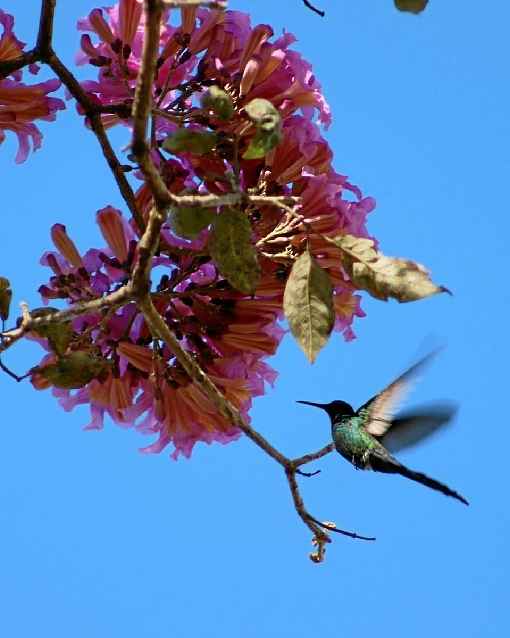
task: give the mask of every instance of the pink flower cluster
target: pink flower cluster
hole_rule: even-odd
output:
[[[0,145],[5,139],[5,131],[11,131],[18,137],[18,151],[15,159],[16,163],[23,163],[30,152],[30,140],[34,151],[41,147],[42,134],[33,121],[38,120],[53,121],[56,117],[56,111],[65,108],[63,100],[47,96],[58,89],[61,83],[55,79],[31,85],[27,85],[21,82],[21,71],[12,72],[12,78],[0,79]],[[0,9],[0,22],[3,32],[0,38],[0,62],[12,60],[18,58],[23,52],[24,43],[20,42],[13,34],[14,18]],[[38,69],[37,65],[30,65],[31,73],[37,73]]]
[[[158,441],[143,451],[158,452],[172,441],[178,454],[188,455],[197,440],[229,442],[240,434],[216,412],[208,400],[193,384],[166,346],[153,339],[133,302],[118,309],[78,317],[72,325],[76,335],[72,348],[100,356],[108,365],[99,377],[73,393],[69,390],[54,388],[53,392],[66,410],[85,402],[91,405],[92,420],[88,428],[101,429],[105,412],[118,424],[128,427],[143,416],[136,426],[139,431],[158,435]],[[264,394],[264,382],[274,383],[275,373],[261,358],[274,353],[283,333],[275,322],[280,305],[268,297],[264,302],[243,297],[231,289],[208,258],[194,255],[192,251],[183,251],[155,257],[153,265],[163,270],[153,296],[155,306],[175,332],[181,343],[247,419],[252,397]],[[52,230],[52,238],[58,252],[45,253],[41,263],[50,267],[54,274],[48,283],[39,289],[44,300],[66,299],[71,303],[91,300],[115,290],[127,280],[135,257],[135,235],[118,210],[108,207],[98,212],[97,220],[107,245],[103,250],[91,249],[81,256],[63,226],[57,223]],[[55,361],[55,355],[49,354],[32,376],[32,383],[40,390],[50,385],[40,370]]]
[[[153,158],[171,191],[221,194],[232,189],[229,175],[238,174],[243,190],[262,195],[300,195],[303,222],[295,224],[280,243],[265,240],[282,220],[283,212],[275,206],[244,210],[251,222],[254,243],[261,247],[259,258],[262,276],[252,297],[232,289],[206,250],[211,229],[205,227],[193,241],[178,236],[169,222],[163,226],[158,254],[153,261],[151,294],[155,305],[185,348],[247,419],[252,398],[264,393],[265,382],[273,384],[276,374],[263,359],[275,353],[283,334],[281,327],[283,291],[291,263],[278,253],[284,247],[298,254],[306,240],[319,263],[329,272],[335,289],[336,327],[348,341],[354,337],[351,327],[354,316],[363,316],[354,287],[342,269],[336,248],[324,240],[323,235],[353,234],[366,237],[365,218],[376,204],[331,168],[332,152],[320,133],[319,124],[328,125],[332,115],[308,63],[290,48],[295,38],[288,33],[275,40],[268,25],[250,26],[249,16],[235,11],[221,12],[194,8],[181,10],[181,25],[175,27],[172,13],[161,30],[158,69],[154,88]],[[152,338],[142,316],[133,303],[73,320],[74,336],[68,349],[92,353],[108,363],[94,379],[76,390],[53,388],[66,410],[80,403],[91,404],[92,420],[88,428],[102,428],[104,413],[123,426],[130,426],[159,437],[145,451],[159,451],[172,442],[175,458],[181,453],[188,457],[196,441],[230,441],[240,434],[221,417],[187,375],[164,344]],[[57,251],[45,254],[42,262],[53,270],[52,278],[40,290],[44,300],[61,299],[71,304],[95,299],[118,289],[128,279],[136,259],[137,228],[109,206],[98,213],[98,222],[107,246],[80,254],[62,225],[54,225],[51,235]],[[98,78],[81,84],[99,104],[131,107],[141,56],[144,18],[141,1],[122,0],[112,8],[95,10],[77,26],[86,32],[82,37],[79,61],[99,68]],[[254,98],[266,98],[279,112],[282,124],[282,142],[262,159],[243,159],[242,154],[255,134],[242,109]],[[177,152],[168,158],[160,143],[179,127],[214,132],[222,142],[210,153]],[[201,106],[200,96],[213,84],[230,95],[234,115],[225,122]],[[146,220],[153,203],[147,185],[140,186],[136,201]],[[41,389],[51,384],[41,371],[56,360],[50,352],[32,378],[34,385]],[[114,114],[102,116],[105,125],[130,124],[129,120]]]

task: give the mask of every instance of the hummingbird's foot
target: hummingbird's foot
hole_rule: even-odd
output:
[[[310,477],[314,476],[320,473],[321,471],[320,469],[316,471],[312,472],[304,472],[301,470],[296,468],[295,473],[301,475],[301,476]]]

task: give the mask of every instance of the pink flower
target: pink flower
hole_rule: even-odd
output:
[[[203,80],[210,79],[221,85],[229,83],[241,99],[240,106],[257,97],[269,98],[286,118],[299,109],[308,120],[318,113],[320,122],[328,126],[331,120],[329,108],[313,75],[309,64],[288,47],[296,40],[290,33],[271,43],[272,29],[266,25],[259,25],[252,29],[247,14],[231,11],[226,12],[191,9],[185,9],[182,13],[184,22],[179,29],[167,24],[162,27],[157,78],[154,87],[154,95],[159,109],[164,109],[177,98],[176,87],[193,80],[200,64]],[[137,0],[121,0],[118,4],[106,9],[95,9],[85,18],[78,22],[79,29],[93,34],[100,41],[96,44],[88,33],[82,36],[78,64],[88,63],[99,68],[99,80],[82,82],[82,86],[102,104],[125,104],[132,101],[141,58],[143,35],[143,18],[142,3]],[[108,125],[123,121],[115,116],[107,116]],[[158,130],[166,125],[166,120],[157,117]]]
[[[142,432],[158,435],[157,442],[144,449],[148,452],[159,451],[172,442],[175,448],[174,457],[181,453],[188,457],[195,442],[228,442],[238,437],[240,433],[224,419],[194,385],[170,352],[152,339],[142,316],[132,303],[114,311],[81,316],[71,323],[77,337],[71,341],[64,357],[76,349],[100,356],[105,365],[97,376],[77,390],[54,388],[54,392],[65,409],[84,403],[90,404],[92,420],[88,428],[100,429],[105,414],[122,427],[135,427]],[[211,262],[197,263],[191,250],[171,260],[160,257],[154,258],[154,264],[168,268],[154,289],[154,303],[180,340],[182,345],[199,363],[225,395],[247,418],[253,397],[264,393],[265,382],[274,383],[275,373],[262,359],[275,352],[283,333],[276,323],[281,311],[281,302],[267,297],[248,299],[228,286]],[[40,287],[45,300],[53,298],[67,299],[71,304],[99,297],[116,289],[119,282],[126,280],[133,264],[135,243],[133,231],[116,209],[107,207],[98,212],[98,224],[109,247],[90,250],[82,257],[62,224],[55,224],[51,233],[57,252],[47,252],[41,261],[54,272],[47,285]],[[45,357],[32,375],[34,386],[42,390],[50,385],[44,375],[44,368],[55,363],[54,355]]]
[[[5,131],[10,130],[17,136],[19,145],[18,151],[15,159],[16,163],[22,163],[28,156],[31,144],[34,151],[41,147],[42,134],[34,123],[35,120],[55,121],[56,111],[65,108],[63,100],[46,96],[60,88],[60,81],[52,80],[29,86],[21,83],[21,70],[12,74],[14,79],[0,79],[0,145],[5,139]],[[0,60],[10,60],[15,59],[23,53],[24,44],[17,39],[13,32],[14,18],[0,10],[0,23],[3,27],[3,33],[0,39]],[[31,65],[30,70],[37,73],[37,65]]]
[[[56,98],[47,97],[47,94],[56,91],[60,86],[60,81],[52,80],[29,86],[13,80],[4,79],[0,81],[0,144],[5,140],[5,130],[13,131],[18,138],[19,148],[15,160],[17,164],[25,161],[30,151],[30,140],[34,151],[41,147],[42,135],[38,128],[33,122],[36,120],[55,121],[57,111],[65,108],[63,101]]]
[[[0,24],[3,28],[3,32],[0,38],[0,61],[14,60],[22,55],[25,44],[16,38],[13,31],[14,23],[14,18],[0,9]],[[20,80],[22,74],[21,69],[12,74],[16,80]]]
[[[313,123],[301,116],[293,116],[286,120],[283,127],[283,140],[266,158],[266,164],[271,168],[272,178],[282,185],[301,179],[304,169],[309,173],[319,174],[331,171],[332,152],[327,143],[321,136],[318,127]]]

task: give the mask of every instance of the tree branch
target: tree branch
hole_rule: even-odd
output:
[[[338,529],[333,523],[322,523],[311,515],[305,507],[296,477],[298,473],[305,476],[315,474],[302,472],[299,468],[326,455],[335,448],[332,443],[315,452],[293,459],[284,455],[256,430],[249,425],[240,412],[224,395],[180,343],[154,305],[150,290],[150,279],[153,258],[158,248],[161,231],[169,206],[195,206],[210,207],[231,206],[244,203],[262,207],[275,206],[296,215],[291,209],[301,202],[299,198],[290,196],[272,197],[253,195],[238,191],[221,195],[175,195],[170,192],[152,159],[147,134],[149,119],[152,109],[152,89],[157,70],[161,18],[164,8],[172,7],[226,5],[220,2],[144,0],[145,33],[142,57],[131,114],[125,105],[107,106],[95,104],[72,74],[53,51],[51,45],[53,18],[56,0],[43,0],[37,45],[33,51],[23,55],[12,68],[20,68],[31,61],[40,60],[48,64],[84,110],[119,188],[141,232],[136,252],[137,257],[129,282],[116,291],[98,299],[74,305],[65,310],[41,317],[32,318],[25,303],[22,307],[22,320],[19,327],[0,333],[0,352],[7,349],[19,339],[39,326],[67,321],[76,316],[99,311],[105,308],[115,308],[129,302],[135,302],[153,336],[164,341],[197,388],[206,396],[218,412],[282,467],[285,473],[296,512],[306,526],[313,534],[313,541],[318,550],[310,555],[313,561],[323,561],[326,545],[332,541],[327,532],[336,532],[355,539],[374,540],[354,533]],[[146,223],[136,205],[134,194],[107,137],[100,115],[108,112],[117,113],[121,117],[133,117],[132,150],[151,192],[154,202]],[[20,379],[0,362],[0,368],[18,380]],[[305,1],[307,6],[321,15],[309,2]],[[0,71],[5,72],[6,66],[2,64]]]
[[[143,217],[137,205],[135,195],[125,175],[123,168],[114,151],[107,135],[100,116],[97,112],[89,112],[89,119],[91,127],[97,138],[102,149],[103,155],[107,162],[109,167],[113,174],[118,186],[120,192],[140,232],[143,232],[145,226]]]
[[[19,327],[0,333],[1,340],[0,345],[0,352],[5,351],[26,334],[38,328],[46,325],[63,323],[75,317],[85,314],[97,312],[105,308],[114,308],[122,305],[131,300],[129,287],[126,285],[111,293],[103,297],[89,301],[75,304],[64,310],[56,312],[46,316],[40,317],[31,317],[30,313],[26,304],[22,303],[23,314],[23,318]]]
[[[40,20],[36,46],[35,48],[41,57],[40,59],[44,61],[44,58],[52,49],[53,28],[54,22],[54,16],[56,5],[56,0],[43,0],[41,8]]]
[[[320,548],[321,560],[323,559],[326,544],[332,541],[316,522],[314,518],[309,514],[305,507],[303,499],[300,493],[299,487],[296,478],[295,471],[290,467],[286,467],[285,472],[295,509],[298,515],[306,526],[312,531],[314,539]]]
[[[44,61],[47,63],[75,99],[82,107],[90,122],[91,128],[99,142],[104,157],[117,183],[119,190],[129,209],[140,231],[144,230],[144,222],[141,213],[138,209],[134,193],[126,177],[123,169],[110,143],[103,125],[100,114],[104,109],[93,102],[74,76],[55,53],[50,49]],[[115,112],[113,107],[109,107],[107,112]]]
[[[323,560],[325,544],[330,542],[330,538],[321,528],[332,530],[332,528],[320,523],[308,513],[304,505],[296,478],[297,464],[301,465],[307,462],[323,456],[331,451],[333,445],[328,445],[317,452],[301,457],[295,461],[290,460],[269,443],[264,437],[247,423],[239,412],[224,396],[207,375],[187,352],[183,350],[179,342],[153,304],[149,295],[138,301],[138,306],[143,313],[147,324],[154,337],[162,339],[192,380],[217,409],[219,413],[230,421],[233,425],[239,429],[259,447],[284,468],[296,511],[304,523],[313,533],[318,549],[312,560]],[[338,532],[353,538],[365,540],[372,540],[352,532],[334,529]]]

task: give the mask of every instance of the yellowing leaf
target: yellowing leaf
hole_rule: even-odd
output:
[[[428,3],[428,0],[395,0],[395,5],[400,11],[409,12],[417,14],[422,12],[426,7]]]
[[[439,286],[432,282],[425,267],[420,264],[407,259],[388,257],[378,252],[374,247],[374,243],[371,239],[357,237],[350,235],[346,235],[335,238],[325,238],[340,249],[342,265],[357,288],[367,290],[373,297],[387,301],[390,297],[400,302],[406,302],[418,300],[442,292],[450,292],[446,287]]]
[[[279,111],[268,100],[261,98],[255,98],[243,108],[256,127],[256,132],[249,145],[243,155],[243,159],[258,159],[263,157],[273,149],[281,140],[282,135],[281,130],[281,117]]]
[[[291,332],[304,352],[309,361],[313,363],[318,353],[327,342],[334,325],[335,315],[333,300],[333,289],[328,273],[320,267],[310,252],[306,251],[295,260],[286,284],[284,295],[283,307]]]
[[[233,117],[234,111],[232,100],[229,94],[218,86],[213,85],[205,92],[201,99],[201,101],[203,108],[213,111],[220,120],[226,121]]]
[[[85,352],[79,351],[75,351],[58,359],[57,363],[48,365],[39,369],[40,374],[49,382],[56,387],[68,389],[77,389],[84,386],[101,374],[106,367],[107,363]]]
[[[175,153],[188,152],[193,154],[202,155],[209,153],[215,146],[217,142],[217,138],[216,134],[212,132],[195,130],[193,129],[181,128],[168,135],[162,145],[165,150],[171,153]]]
[[[194,207],[180,207],[171,211],[169,218],[170,225],[174,233],[186,239],[195,239],[203,229],[210,225],[215,217],[215,213],[213,209]]]
[[[54,322],[56,321],[42,324],[33,328],[33,332],[39,336],[47,339],[52,350],[59,355],[63,355],[72,340],[74,333],[70,322]],[[33,319],[44,317],[49,317],[58,311],[58,308],[49,307],[37,308],[33,309],[30,314]]]
[[[209,251],[222,275],[226,278],[233,287],[247,294],[253,294],[260,278],[260,267],[258,263],[256,251],[251,240],[251,225],[246,215],[237,209],[225,209],[214,219],[212,232],[209,242]]]
[[[12,291],[10,287],[10,283],[8,279],[4,277],[0,277],[0,320],[5,321],[8,319],[11,300],[12,298]]]

